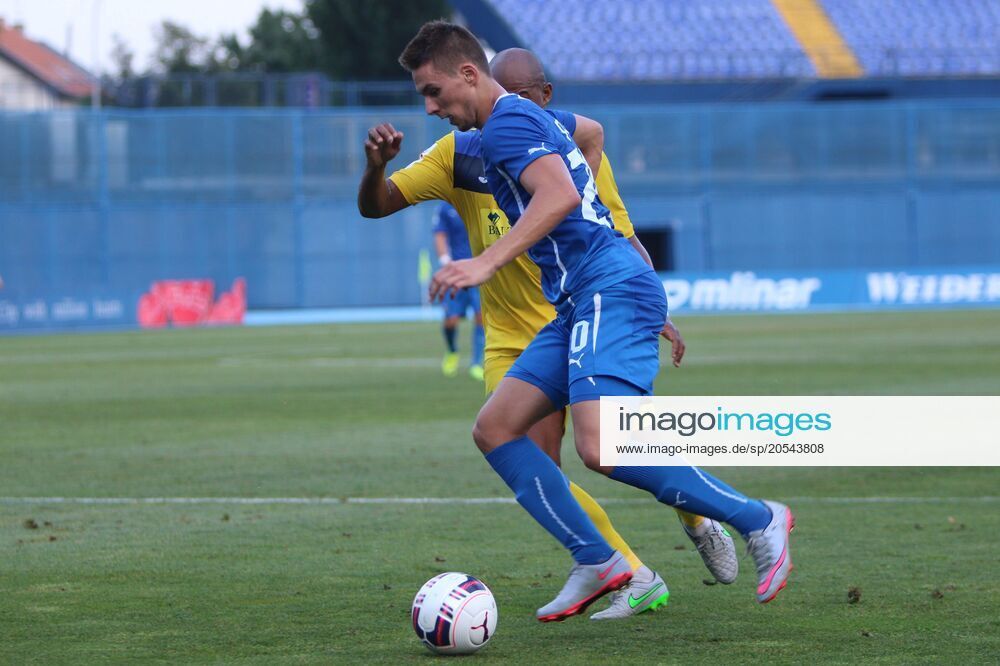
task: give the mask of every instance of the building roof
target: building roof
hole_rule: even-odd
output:
[[[82,98],[91,94],[92,80],[88,72],[43,43],[28,39],[20,26],[9,26],[0,18],[0,56],[6,59],[62,96],[74,98]]]

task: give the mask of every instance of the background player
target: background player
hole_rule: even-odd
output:
[[[443,299],[444,313],[443,333],[447,350],[442,362],[442,371],[445,376],[452,377],[458,374],[459,356],[457,348],[457,332],[459,320],[465,317],[469,310],[473,310],[473,330],[471,344],[470,376],[479,381],[484,380],[483,359],[485,341],[479,289],[476,287],[462,290]],[[443,201],[435,211],[433,228],[435,249],[441,267],[453,261],[470,258],[472,254],[465,225],[455,208]]]
[[[729,522],[743,534],[758,567],[758,602],[769,602],[785,584],[791,568],[787,536],[795,522],[785,505],[750,499],[696,468],[601,467],[599,453],[599,397],[603,395],[648,395],[658,368],[658,336],[668,313],[662,284],[613,228],[610,215],[597,196],[590,168],[564,127],[531,102],[505,92],[490,75],[485,56],[476,38],[464,28],[438,20],[425,24],[399,57],[425,101],[426,113],[445,118],[461,129],[482,129],[482,151],[489,187],[511,222],[511,231],[476,258],[449,264],[431,282],[431,297],[487,281],[500,269],[527,251],[542,270],[543,291],[558,313],[558,318],[542,329],[501,382],[478,416],[473,437],[492,467],[511,488],[521,506],[571,552],[576,563],[561,593],[537,613],[541,621],[560,620],[580,612],[597,598],[624,585],[633,576],[622,555],[612,549],[573,500],[561,471],[525,436],[532,425],[545,415],[570,403],[574,420],[577,449],[587,466],[618,481],[649,491],[661,502],[696,507],[699,513]],[[598,329],[605,331],[598,345]]]

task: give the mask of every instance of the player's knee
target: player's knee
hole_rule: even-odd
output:
[[[500,433],[495,423],[489,416],[481,413],[477,418],[472,431],[473,439],[479,449],[483,454],[487,454],[504,443],[502,439],[504,435]]]
[[[523,436],[525,432],[518,432],[512,428],[508,420],[497,410],[493,409],[487,404],[480,412],[473,427],[473,439],[480,451],[486,454],[508,442]]]
[[[612,468],[602,467],[600,459],[600,442],[599,437],[591,437],[581,436],[581,433],[577,433],[577,438],[576,445],[578,454],[585,466],[589,469],[605,475],[609,474]]]
[[[579,451],[580,456],[582,461],[587,468],[591,470],[603,473],[603,470],[600,463],[600,452],[598,448],[597,450],[587,450]]]

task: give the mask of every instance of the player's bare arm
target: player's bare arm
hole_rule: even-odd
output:
[[[660,334],[663,337],[671,343],[671,359],[674,367],[680,367],[684,355],[686,350],[686,345],[679,331],[673,323],[668,317]]]
[[[387,122],[369,129],[365,143],[366,165],[359,188],[358,201],[359,212],[366,218],[378,218],[390,215],[408,206],[406,199],[394,184],[384,176],[388,162],[397,156],[400,150],[404,135]]]
[[[604,133],[603,126],[598,122],[587,117],[574,114],[577,123],[573,138],[583,154],[595,178],[599,172],[604,146]]]
[[[520,177],[520,184],[531,194],[531,199],[523,214],[511,230],[478,256],[470,260],[456,261],[442,268],[432,279],[430,293],[431,299],[437,299],[460,289],[481,284],[490,278],[496,271],[526,251],[552,230],[573,210],[581,204],[581,198],[561,157],[553,154],[538,158],[525,168]]]
[[[636,235],[634,233],[628,240],[637,253],[641,256],[645,263],[654,268],[650,255]]]

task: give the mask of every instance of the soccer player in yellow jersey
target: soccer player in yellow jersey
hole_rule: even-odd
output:
[[[477,256],[511,228],[486,184],[477,131],[450,132],[421,154],[417,160],[385,179],[386,164],[398,154],[403,136],[389,124],[371,127],[366,145],[367,164],[359,191],[359,209],[364,217],[383,217],[423,201],[442,200],[456,207],[467,228],[472,252]],[[486,331],[485,380],[487,394],[491,393],[538,331],[556,316],[553,308],[542,295],[539,268],[523,254],[481,286],[482,313]],[[571,482],[571,492],[608,542],[627,557],[635,573],[629,586],[612,597],[611,607],[592,616],[592,620],[625,618],[664,605],[669,597],[662,578],[643,564],[612,525],[604,509],[580,487]],[[599,162],[596,183],[600,198],[611,211],[614,224],[649,264],[649,257],[636,235],[615,183],[613,171],[603,151],[603,129],[595,121],[563,112],[551,111],[567,128],[589,161]],[[552,85],[546,80],[540,63],[532,53],[519,48],[499,53],[490,65],[496,80],[509,91],[530,99],[543,108],[551,101]],[[719,582],[732,583],[738,571],[733,540],[719,523],[677,510],[686,532],[695,544],[709,570]],[[562,410],[540,421],[528,434],[558,465],[566,415]],[[662,335],[671,342],[673,364],[678,367],[684,354],[684,343],[677,329],[668,320]]]

